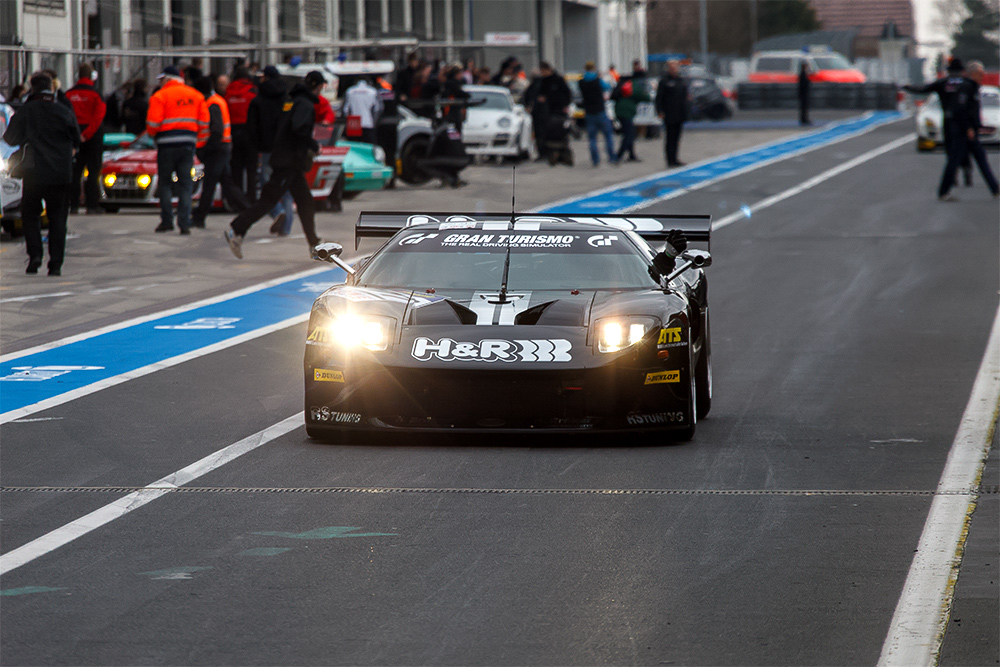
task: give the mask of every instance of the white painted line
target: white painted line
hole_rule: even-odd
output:
[[[913,141],[916,137],[916,133],[911,133],[860,155],[782,192],[767,198],[749,207],[751,216],[757,212],[789,198],[881,155]],[[712,231],[715,231],[735,222],[749,218],[745,211],[741,210],[712,222]]]
[[[966,541],[969,522],[977,500],[976,492],[990,448],[1000,408],[1000,309],[998,309],[984,357],[972,389],[971,395],[952,446],[911,565],[878,662],[879,667],[930,667],[936,664],[951,608],[955,585]]]
[[[59,292],[53,293],[8,298],[4,299],[0,299],[0,303],[25,302],[33,301],[41,299],[62,297],[74,295],[74,292]]]
[[[207,346],[93,383],[23,407],[0,414],[0,424],[7,423],[44,410],[64,404],[82,397],[190,360],[228,348],[307,321],[310,313],[305,313]]]
[[[5,362],[47,350],[56,348],[100,335],[176,314],[186,312],[205,306],[222,302],[288,282],[324,272],[330,270],[330,264],[325,266],[277,278],[242,289],[163,311],[117,323],[104,327],[26,349],[0,356],[0,362]]]
[[[228,446],[135,492],[129,494],[105,506],[7,553],[0,556],[0,576],[55,550],[84,535],[168,493],[173,489],[184,485],[259,447],[292,431],[304,423],[304,414],[300,412],[257,433]]]
[[[681,196],[687,193],[704,188],[727,179],[826,147],[863,135],[883,125],[908,118],[909,114],[905,115],[868,126],[862,130],[844,135],[827,142],[809,145],[797,151],[782,154],[720,175],[671,192],[660,197],[650,199],[638,204],[613,211],[617,214],[625,214],[646,208],[654,204]],[[691,171],[703,166],[769,148],[796,139],[825,132],[834,127],[870,117],[873,112],[869,112],[860,116],[824,126],[815,130],[790,137],[786,136],[772,141],[718,156],[714,156],[686,166],[684,171]],[[554,209],[561,205],[624,189],[668,176],[675,170],[666,170],[559,200],[527,211],[531,213]]]

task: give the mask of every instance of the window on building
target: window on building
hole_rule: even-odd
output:
[[[65,12],[66,8],[66,0],[24,0],[24,10],[27,12]]]

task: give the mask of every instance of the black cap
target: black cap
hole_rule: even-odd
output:
[[[311,70],[305,77],[305,83],[311,88],[326,83],[326,79],[320,71],[316,70]]]
[[[947,72],[958,72],[964,70],[964,65],[959,58],[952,58],[947,66]]]
[[[276,79],[280,77],[280,73],[276,67],[272,65],[267,65],[263,70],[263,74],[270,79]]]
[[[175,66],[167,66],[163,71],[157,78],[163,78],[169,76],[180,77],[181,75],[179,69]]]

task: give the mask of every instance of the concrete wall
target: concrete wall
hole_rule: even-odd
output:
[[[562,71],[577,72],[582,72],[587,61],[597,61],[599,54],[598,25],[598,8],[564,1],[562,5],[563,31],[564,39]]]

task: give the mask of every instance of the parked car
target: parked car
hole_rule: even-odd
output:
[[[817,82],[846,83],[864,83],[866,79],[865,75],[840,54],[832,51],[806,52],[788,50],[790,51],[767,51],[756,53],[752,59],[748,81],[754,83],[795,83],[798,79],[801,62],[808,64],[810,81]]]
[[[916,115],[917,149],[921,151],[931,151],[943,144],[943,115],[940,100],[937,95],[931,95],[927,102],[922,105]],[[1000,96],[1000,88],[993,86],[981,86],[980,91],[982,128],[980,132],[980,141],[984,144],[1000,145]]]
[[[462,140],[469,154],[490,156],[524,158],[529,157],[532,144],[532,119],[522,105],[516,104],[509,90],[505,86],[469,85],[463,88],[475,100],[484,99],[485,104],[468,108],[466,118],[462,128]]]

